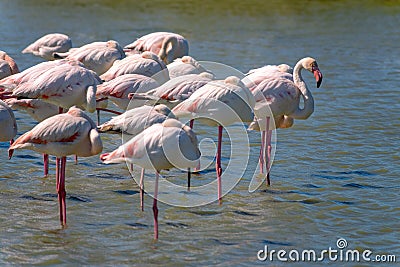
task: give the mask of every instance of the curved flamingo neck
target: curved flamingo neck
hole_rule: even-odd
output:
[[[159,54],[159,57],[167,64],[171,62],[173,54],[178,42],[177,38],[174,36],[171,36],[164,38]],[[169,46],[170,45],[172,46],[168,52],[167,49]]]
[[[295,66],[293,72],[293,79],[296,86],[297,86],[301,93],[304,102],[304,106],[302,110],[300,107],[297,107],[296,111],[292,114],[290,116],[296,119],[306,119],[313,113],[314,109],[314,101],[313,97],[311,93],[308,89],[306,84],[302,77],[301,72],[302,69],[304,69],[303,62],[303,60],[300,60]]]

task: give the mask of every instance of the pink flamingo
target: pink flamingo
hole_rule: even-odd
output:
[[[4,142],[9,141],[11,146],[14,142],[13,138],[16,136],[17,132],[17,125],[14,114],[12,110],[6,103],[1,100],[0,101],[0,125],[1,129],[0,134],[0,142]],[[9,153],[9,157],[11,156]]]
[[[282,64],[278,65],[268,65],[258,68],[249,70],[249,71],[246,75],[246,77],[242,79],[242,82],[251,90],[252,90],[260,83],[265,79],[278,78],[285,78],[291,80],[293,80],[293,75],[292,77],[293,70],[289,65],[285,64]]]
[[[32,129],[18,138],[10,147],[9,152],[11,156],[14,149],[30,149],[41,153],[53,155],[57,156],[56,165],[56,185],[58,196],[60,215],[60,221],[62,226],[66,226],[66,203],[65,178],[66,156],[71,155],[77,155],[83,157],[87,157],[99,154],[102,150],[103,146],[95,124],[83,111],[75,107],[71,107],[67,113],[59,114],[44,120]]]
[[[60,53],[67,52],[72,46],[72,41],[67,35],[59,33],[52,33],[43,36],[22,50],[22,53],[30,53],[34,55],[42,58],[46,60],[54,60],[53,53]]]
[[[174,61],[167,65],[168,70],[170,78],[171,79],[175,78],[176,77],[189,74],[199,74],[205,72],[209,72],[212,76],[212,73],[211,73],[204,68],[199,62],[192,57],[188,56],[183,56],[185,57],[175,59]]]
[[[189,49],[189,44],[187,40],[182,36],[178,34],[169,32],[155,32],[143,36],[138,39],[132,43],[125,46],[124,48],[126,52],[135,51],[140,52],[149,51],[154,53],[158,55],[165,64],[171,63],[174,59],[183,57],[188,55]]]
[[[23,110],[35,120],[39,122],[43,121],[43,120],[55,115],[59,114],[59,106],[45,102],[39,99],[24,99],[10,98],[4,100],[12,109]]]
[[[154,106],[143,106],[135,108],[128,110],[122,114],[115,117],[99,126],[98,127],[98,131],[102,133],[109,133],[122,134],[126,136],[134,136],[140,133],[145,129],[149,127],[154,124],[163,122],[169,118],[175,118],[174,114],[171,111],[168,107],[162,104],[159,104]],[[143,211],[143,184],[144,174],[145,170],[142,168],[141,176],[139,185],[140,187],[140,202],[141,208]],[[190,173],[188,173],[188,179],[190,179]],[[134,168],[131,164],[131,170]]]
[[[164,169],[179,168],[186,168],[198,165],[197,161],[200,157],[200,152],[198,148],[197,138],[194,132],[187,126],[175,119],[167,119],[161,124],[154,124],[115,150],[109,153],[101,154],[100,159],[105,163],[116,163],[127,162],[141,166],[144,169],[155,169],[156,175],[153,206],[154,222],[154,238],[158,240],[158,210],[157,206],[158,190],[159,172]]]
[[[272,130],[278,128],[287,128],[292,126],[295,119],[306,119],[314,112],[314,100],[311,93],[301,75],[301,71],[305,69],[313,73],[317,83],[317,88],[319,88],[323,77],[321,72],[315,59],[307,57],[298,61],[293,70],[293,80],[287,79],[280,77],[274,77],[265,79],[252,89],[256,102],[254,110],[256,116],[256,120],[248,128],[262,131],[262,137],[260,153],[260,170],[263,174],[263,165],[265,160],[266,165],[267,179],[267,184],[270,185],[269,172],[270,164],[271,142]],[[299,107],[301,97],[304,102],[304,108]],[[274,121],[269,121],[272,114]]]
[[[189,98],[195,91],[203,86],[209,82],[213,80],[213,75],[209,73],[204,72],[200,74],[189,74],[180,76],[173,78],[160,86],[156,88],[145,93],[135,93],[129,94],[129,98],[136,101],[143,100],[148,101],[148,103],[161,103],[165,104],[170,107],[176,106],[179,103]]]
[[[128,107],[132,108],[136,107],[141,106],[146,102],[142,101],[131,101],[127,96],[131,93],[144,93],[159,86],[159,83],[155,80],[153,78],[138,74],[125,74],[117,77],[116,78],[104,83],[100,84],[97,89],[96,96],[99,99],[103,98],[107,98],[117,105],[117,106],[125,111]]]
[[[119,44],[119,43],[113,40],[110,40],[106,42],[96,42],[90,43],[78,48],[71,49],[70,51],[63,53],[54,53],[54,57],[58,59],[65,58],[79,61],[86,67],[91,70],[95,71],[99,75],[105,73],[113,64],[116,60],[120,60],[126,57],[122,47]]]
[[[151,52],[145,52],[141,54],[135,54],[127,57],[121,60],[115,62],[109,70],[100,76],[103,81],[109,81],[121,75],[128,74],[140,74],[145,76],[154,78],[156,80],[161,84],[169,80],[168,70],[164,62],[155,54]]]
[[[221,177],[222,174],[221,159],[222,133],[223,127],[231,124],[235,122],[251,122],[254,116],[252,111],[255,104],[254,97],[249,89],[242,83],[238,77],[234,76],[230,76],[223,80],[212,81],[201,87],[197,90],[187,99],[176,106],[172,110],[177,117],[189,117],[191,120],[197,117],[202,118],[206,118],[204,122],[213,126],[218,125],[218,143],[216,159],[216,168],[218,187],[218,200],[221,205],[222,192]]]
[[[9,76],[20,72],[17,65],[13,58],[9,56],[6,52],[0,50],[0,79],[2,79]]]

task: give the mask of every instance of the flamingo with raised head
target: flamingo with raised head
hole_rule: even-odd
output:
[[[53,56],[54,53],[62,53],[67,51],[72,48],[72,43],[71,39],[67,35],[59,33],[52,33],[45,35],[26,47],[26,48],[22,50],[22,53],[30,53],[34,55],[42,58],[46,60],[56,60]]]
[[[99,75],[101,75],[111,68],[111,67],[116,60],[120,60],[125,58],[125,54],[122,48],[117,41],[111,40],[105,42],[95,42],[87,44],[78,48],[75,48],[67,52],[63,53],[54,53],[54,57],[58,59],[65,58],[79,61],[87,68],[94,71]]]
[[[20,72],[17,65],[13,58],[9,56],[6,52],[0,50],[0,79],[2,79],[9,76]]]
[[[189,51],[189,44],[187,40],[182,36],[178,34],[169,32],[155,32],[143,36],[138,39],[132,43],[125,46],[124,49],[128,53],[132,51],[142,53],[140,52],[149,51],[154,53],[157,55],[167,64],[171,63],[174,59],[183,57],[188,55]]]
[[[145,100],[148,103],[162,103],[172,108],[181,102],[187,99],[198,89],[206,84],[212,80],[214,76],[211,73],[204,72],[200,74],[189,74],[173,78],[160,86],[156,88],[145,93],[135,93],[129,94],[129,98],[135,101]]]
[[[222,136],[223,127],[238,122],[251,122],[254,117],[253,110],[255,103],[254,97],[249,89],[242,83],[238,77],[234,76],[230,76],[223,80],[218,80],[209,82],[194,92],[190,97],[173,108],[172,112],[180,118],[188,117],[189,119],[204,118],[204,122],[212,126],[218,125],[218,142],[216,160],[216,168],[218,187],[218,200],[221,205],[222,191],[221,177],[222,173],[221,160]]]
[[[167,65],[168,70],[170,78],[171,79],[172,79],[179,76],[190,74],[199,74],[205,72],[209,72],[212,76],[212,73],[204,68],[199,62],[192,57],[190,56],[183,56],[185,57],[175,59],[173,62]]]
[[[144,169],[153,169],[156,173],[153,207],[154,221],[154,238],[158,240],[158,211],[157,204],[158,192],[159,172],[164,169],[179,168],[188,168],[196,166],[200,157],[200,153],[198,146],[197,138],[194,132],[187,126],[175,119],[167,119],[162,123],[154,124],[140,133],[124,144],[115,150],[109,153],[101,154],[100,159],[105,163],[116,163],[127,162],[141,166]]]
[[[9,149],[10,155],[16,149],[27,149],[56,156],[56,187],[58,195],[60,218],[61,226],[66,226],[66,203],[65,178],[66,156],[71,155],[76,155],[82,157],[89,157],[100,153],[103,148],[99,133],[97,132],[95,123],[80,109],[76,107],[71,107],[67,113],[59,114],[46,119],[37,125],[31,130],[21,136],[13,143]]]
[[[10,142],[10,145],[12,145],[14,141],[13,139],[16,135],[18,130],[16,120],[14,114],[12,110],[6,103],[1,100],[0,101],[0,125],[1,129],[0,134],[0,142]],[[11,156],[9,153],[9,157]]]
[[[314,101],[313,97],[301,75],[301,71],[305,69],[313,73],[317,83],[317,88],[320,87],[323,77],[316,60],[310,57],[306,57],[298,61],[293,70],[293,81],[282,77],[265,79],[252,89],[256,102],[254,110],[256,117],[255,121],[250,124],[249,129],[262,130],[262,137],[260,155],[260,162],[261,172],[263,172],[263,163],[265,160],[267,176],[267,184],[270,184],[269,176],[271,143],[272,130],[278,128],[287,128],[292,126],[295,119],[306,119],[314,112]],[[300,98],[302,98],[304,103],[302,109],[300,106]],[[274,124],[270,120],[271,112],[274,120]]]
[[[164,62],[155,54],[151,52],[145,52],[141,54],[135,54],[127,57],[121,60],[115,62],[109,70],[100,76],[103,81],[109,81],[121,75],[128,74],[140,74],[145,76],[154,78],[158,82],[161,84],[169,80],[168,70]]]

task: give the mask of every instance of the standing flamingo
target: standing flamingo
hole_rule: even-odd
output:
[[[291,80],[293,80],[293,75],[292,77],[293,70],[289,65],[285,64],[281,64],[279,65],[268,65],[258,68],[249,70],[249,71],[246,75],[242,80],[245,85],[251,90],[252,90],[260,83],[265,79],[278,78],[285,78]]]
[[[75,48],[67,52],[63,53],[54,53],[54,57],[59,59],[64,58],[75,60],[79,61],[86,67],[91,70],[95,71],[99,75],[105,73],[113,64],[117,60],[125,58],[125,54],[122,47],[119,44],[119,43],[113,40],[110,40],[106,42],[96,42],[90,43],[78,48]]]
[[[4,142],[9,141],[11,146],[14,142],[13,138],[16,136],[17,132],[17,126],[14,114],[12,110],[6,103],[1,100],[0,101],[0,125],[1,129],[0,134],[0,142]],[[9,153],[9,157],[11,156]]]
[[[272,130],[278,128],[287,128],[292,126],[295,119],[306,119],[314,112],[314,101],[313,97],[301,75],[301,71],[305,69],[313,73],[317,83],[317,88],[320,87],[323,77],[321,72],[315,59],[307,57],[298,61],[293,70],[293,81],[291,80],[279,77],[266,79],[251,89],[256,101],[255,110],[256,120],[248,127],[251,129],[260,130],[263,132],[262,137],[260,155],[260,166],[263,170],[264,157],[268,157],[265,161],[267,176],[267,184],[270,185],[269,174],[269,165],[271,145],[271,140]],[[303,108],[300,107],[300,97],[304,102]],[[270,120],[271,112],[274,120],[271,124]]]
[[[205,72],[199,74],[189,74],[181,76],[175,77],[158,87],[145,93],[135,93],[129,94],[129,98],[135,101],[144,100],[149,102],[147,103],[157,103],[157,102],[165,104],[170,107],[176,106],[179,103],[189,98],[195,91],[203,86],[209,82],[213,80],[213,75],[209,73]]]
[[[106,81],[110,81],[118,76],[126,74],[139,74],[154,78],[158,82],[161,84],[169,80],[168,70],[164,62],[155,54],[151,52],[145,52],[141,54],[135,54],[127,57],[121,60],[115,62],[109,70],[100,76],[102,80]]]
[[[154,238],[158,240],[158,210],[157,206],[158,190],[159,172],[164,169],[179,168],[187,168],[196,166],[197,162],[200,157],[200,152],[198,148],[197,138],[194,132],[187,126],[175,119],[167,119],[161,124],[154,124],[115,150],[109,153],[101,154],[100,159],[105,163],[116,163],[127,162],[139,165],[144,169],[155,169],[156,175],[153,206],[154,222]]]
[[[42,58],[46,60],[54,60],[53,53],[60,53],[67,52],[72,46],[72,41],[67,35],[59,33],[52,33],[43,36],[22,50],[22,53],[30,53],[34,55]]]
[[[174,59],[183,57],[188,55],[189,49],[189,44],[187,40],[182,36],[178,34],[169,32],[155,32],[143,36],[138,39],[132,43],[125,46],[124,49],[126,52],[135,51],[140,52],[149,51],[154,53],[158,55],[165,64],[171,63]]]
[[[12,58],[5,52],[0,50],[0,79],[2,79],[9,76],[20,72],[17,65],[13,58]]]
[[[12,91],[12,97],[18,97],[40,99],[46,102],[54,104],[60,107],[68,109],[72,106],[76,105],[81,107],[90,112],[94,112],[96,109],[96,100],[95,96],[97,86],[100,82],[100,78],[92,71],[87,69],[79,62],[70,60],[65,60],[61,63],[58,63],[45,71],[39,69],[38,73],[30,70],[26,70],[29,74],[24,76],[24,82],[17,84]],[[23,75],[25,71],[19,74]]]
[[[252,111],[255,104],[254,97],[249,89],[242,83],[238,77],[234,76],[230,76],[223,80],[218,80],[210,82],[200,88],[196,91],[187,99],[176,106],[172,110],[177,117],[189,117],[191,120],[197,117],[202,118],[206,118],[204,122],[213,126],[218,125],[218,143],[216,159],[216,168],[218,187],[218,197],[219,203],[221,203],[222,193],[221,177],[222,173],[221,160],[222,132],[223,126],[227,126],[236,122],[251,122],[254,116]]]
[[[127,96],[131,93],[144,93],[159,86],[159,84],[157,81],[150,77],[138,74],[123,74],[125,75],[117,76],[116,78],[104,83],[100,84],[97,89],[96,96],[98,98],[107,98],[117,105],[121,109],[125,110],[129,107],[132,108],[142,106],[146,101],[131,101]]]
[[[154,124],[163,122],[169,118],[175,118],[174,114],[171,111],[168,107],[162,104],[152,106],[143,106],[135,108],[128,110],[122,114],[115,117],[99,126],[98,127],[98,131],[102,133],[111,133],[122,134],[125,136],[134,136],[140,133],[145,129],[149,127]],[[143,184],[144,174],[145,170],[142,168],[141,176],[139,184],[140,190],[140,206],[143,211]],[[188,179],[190,179],[190,171],[188,174]],[[131,164],[131,170],[134,168]]]
[[[192,57],[188,56],[184,56],[184,57],[176,59],[171,63],[167,65],[168,70],[170,78],[171,79],[172,79],[179,76],[190,74],[199,74],[204,72],[208,72],[212,74],[204,68],[199,62]]]
[[[57,156],[56,163],[56,185],[58,196],[60,215],[60,221],[62,226],[66,226],[66,203],[65,178],[66,156],[71,155],[75,155],[83,157],[87,157],[99,154],[102,150],[103,146],[95,124],[83,111],[75,107],[71,107],[67,113],[56,115],[45,120],[38,124],[31,130],[19,137],[10,147],[9,152],[11,156],[14,149],[30,149],[41,153],[53,155]]]

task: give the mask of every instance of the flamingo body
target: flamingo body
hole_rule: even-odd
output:
[[[9,76],[20,72],[17,65],[13,58],[12,58],[5,52],[0,50],[0,79],[2,79]]]
[[[121,109],[125,110],[129,107],[131,108],[141,106],[145,103],[145,101],[133,100],[129,106],[130,99],[127,97],[131,93],[144,93],[159,86],[159,83],[155,80],[153,78],[138,74],[123,74],[125,75],[117,76],[116,78],[104,83],[100,84],[97,89],[96,95],[98,98],[105,97],[109,98],[113,102]]]
[[[125,58],[125,54],[122,47],[119,44],[119,43],[113,40],[110,40],[106,42],[94,42],[72,50],[68,52],[64,53],[55,53],[54,57],[61,58],[65,58],[79,61],[86,67],[91,70],[95,71],[99,75],[105,73],[113,64],[117,60]]]
[[[169,32],[155,32],[143,36],[138,39],[132,43],[124,47],[127,51],[132,50],[140,52],[149,51],[154,53],[157,55],[167,64],[171,63],[174,59],[183,57],[188,55],[189,49],[189,45],[187,40],[182,36],[178,34]]]
[[[208,72],[198,61],[193,58],[189,56],[184,56],[184,57],[176,59],[171,63],[167,65],[168,70],[170,78],[172,79],[179,76],[190,74],[199,74],[204,72]]]
[[[135,54],[127,57],[121,60],[114,62],[113,66],[106,72],[100,76],[102,80],[107,81],[111,80],[121,75],[128,74],[139,74],[156,79],[159,83],[163,83],[169,80],[168,70],[164,62],[162,62],[156,54],[149,52],[145,52],[141,54]],[[158,76],[154,76],[159,73],[161,73]]]
[[[42,58],[46,60],[53,60],[55,59],[53,55],[55,53],[60,53],[67,52],[72,46],[72,41],[67,35],[59,33],[54,33],[45,35],[37,40],[33,43],[26,47],[21,53],[30,53],[34,55]]]
[[[17,125],[14,114],[10,107],[4,102],[0,99],[0,125],[1,129],[0,134],[0,142],[3,142],[10,141],[16,136],[17,132]]]

